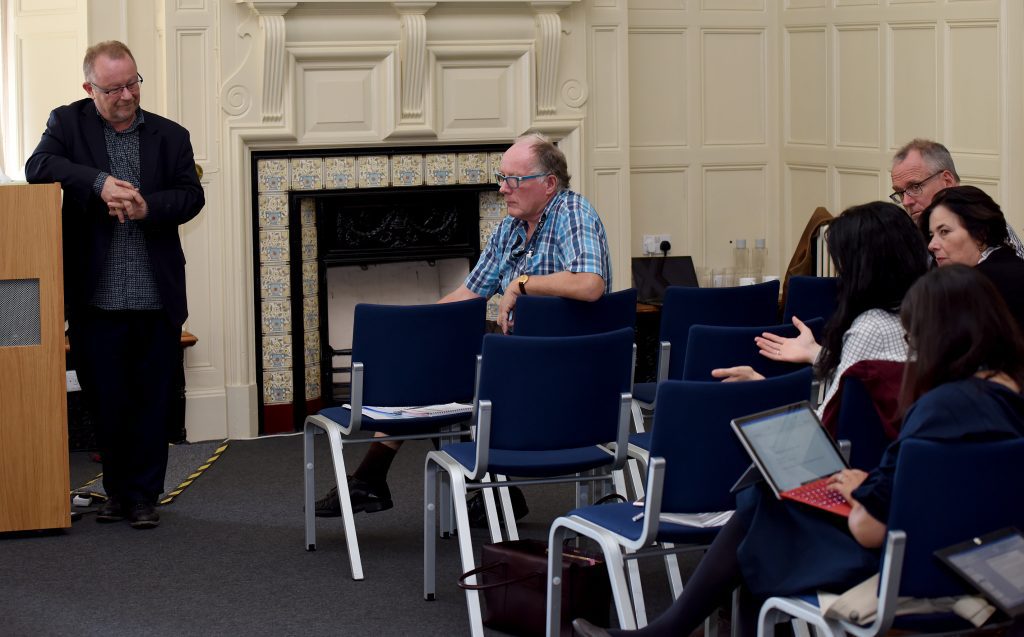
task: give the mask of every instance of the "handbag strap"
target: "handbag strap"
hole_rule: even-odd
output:
[[[478,567],[464,573],[458,579],[458,586],[465,590],[486,590],[494,588],[501,587],[537,577],[542,577],[543,573],[536,571],[519,577],[498,582],[494,582],[487,584],[469,584],[464,581],[472,576],[492,570],[504,564],[504,562],[496,562],[491,564]]]
[[[623,503],[627,501],[627,498],[621,494],[617,493],[610,493],[597,500],[593,505],[601,505],[610,502],[621,502]]]

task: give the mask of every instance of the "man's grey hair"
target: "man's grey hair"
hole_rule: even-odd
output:
[[[935,172],[942,170],[950,172],[957,183],[959,184],[960,178],[956,170],[954,162],[948,149],[942,143],[920,138],[916,138],[905,145],[894,155],[892,165],[894,166],[904,161],[912,150],[918,151],[930,171]]]
[[[524,142],[528,143],[533,151],[538,173],[550,173],[556,177],[560,190],[568,189],[570,180],[567,168],[567,162],[563,152],[547,137],[538,133],[530,133],[516,138],[516,143]]]
[[[114,40],[110,40],[95,44],[87,49],[83,62],[83,71],[86,81],[93,81],[93,76],[94,64],[97,57],[104,55],[113,60],[121,59],[127,56],[135,63],[135,59],[130,50],[124,43]]]

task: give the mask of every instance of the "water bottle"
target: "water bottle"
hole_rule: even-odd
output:
[[[745,239],[735,239],[734,258],[734,262],[735,276],[738,281],[741,278],[749,276],[750,264],[750,256]]]
[[[758,281],[762,280],[765,271],[766,255],[765,239],[756,239],[754,249],[751,255],[750,266],[751,276],[755,277]]]

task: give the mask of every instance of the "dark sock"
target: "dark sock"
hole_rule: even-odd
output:
[[[388,471],[398,451],[383,443],[373,442],[369,446],[366,454],[360,465],[353,474],[354,477],[370,484],[377,484],[386,482]]]
[[[609,630],[610,635],[627,635],[643,637],[688,635],[704,622],[705,618],[728,601],[732,592],[742,581],[736,554],[737,548],[747,532],[746,523],[735,518],[725,525],[711,545],[687,583],[682,593],[665,612],[644,628],[635,631]]]

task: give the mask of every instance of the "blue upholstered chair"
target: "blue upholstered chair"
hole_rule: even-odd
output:
[[[777,319],[779,291],[779,281],[772,281],[756,285],[727,288],[695,288],[672,286],[666,290],[662,307],[659,335],[659,347],[656,382],[635,383],[634,389],[633,418],[638,432],[644,430],[642,409],[653,409],[657,383],[666,379],[683,380],[683,370],[690,327],[696,324],[726,326],[753,326],[774,324]]]
[[[783,315],[783,323],[791,323],[791,318],[795,316],[804,321],[817,317],[821,317],[826,324],[836,309],[838,288],[838,279],[834,277],[792,276],[789,280]]]
[[[537,483],[607,480],[607,475],[579,475],[596,469],[617,470],[625,464],[629,420],[630,386],[634,356],[633,331],[629,328],[607,333],[574,337],[507,337],[489,334],[484,340],[479,378],[475,441],[444,445],[441,450],[428,453],[425,469],[424,538],[424,597],[433,600],[435,592],[436,507],[439,475],[448,475],[454,508],[463,573],[474,568],[474,556],[465,497],[468,490],[489,489],[504,485],[526,486]],[[484,634],[478,590],[466,590],[472,635]],[[489,472],[513,478],[507,482],[474,482]],[[467,583],[476,584],[474,576]]]
[[[790,374],[757,382],[738,383],[667,381],[659,386],[652,429],[644,508],[640,509],[631,503],[598,505],[579,508],[557,519],[551,527],[549,538],[549,555],[558,556],[568,532],[573,532],[595,539],[602,548],[612,583],[613,596],[620,626],[630,628],[647,623],[639,586],[634,586],[632,602],[623,568],[624,560],[633,560],[652,551],[659,556],[667,549],[681,551],[704,547],[717,535],[717,528],[707,529],[659,521],[660,513],[695,513],[725,511],[736,508],[731,487],[750,464],[750,459],[730,427],[731,419],[806,399],[810,389],[811,371],[807,369]],[[548,588],[548,631],[559,625],[560,611],[551,601],[561,599],[556,562],[549,559]],[[673,595],[678,596],[682,587],[673,582]],[[642,520],[635,517],[642,510]]]
[[[518,298],[514,314],[514,335],[519,336],[575,336],[614,331],[625,327],[634,328],[636,316],[637,293],[635,289],[630,289],[609,293],[592,302],[573,300],[560,297],[526,295]]]
[[[368,406],[393,407],[473,402],[476,367],[486,323],[486,300],[476,299],[457,303],[411,306],[357,305],[354,311],[350,408],[340,406],[327,408],[306,418],[304,426],[304,466],[305,537],[307,550],[315,550],[314,485],[314,438],[318,431],[326,432],[329,441],[353,579],[362,580],[363,576],[343,453],[343,444],[450,436],[452,430],[470,419],[470,413],[399,419],[370,418],[363,414],[362,408]],[[381,432],[388,437],[351,437],[360,431]]]
[[[951,613],[925,615],[895,616],[897,597],[931,598],[976,594],[933,555],[937,550],[1007,526],[1024,527],[1024,473],[1020,469],[1024,461],[1024,438],[996,442],[950,443],[916,440],[902,441],[895,475],[884,556],[881,564],[877,614],[871,624],[863,625],[823,617],[813,597],[772,597],[761,608],[759,635],[773,636],[775,624],[795,618],[813,625],[824,635],[852,634],[862,637],[884,634],[891,628],[922,632],[950,633],[970,630],[973,626]]]
[[[798,336],[798,331],[792,323],[756,326],[750,327],[695,325],[690,328],[682,374],[683,380],[714,380],[710,372],[716,368],[749,365],[767,378],[793,372],[807,365],[774,361],[761,355],[754,339],[766,331],[789,339]],[[820,317],[805,322],[818,340],[824,323]]]

